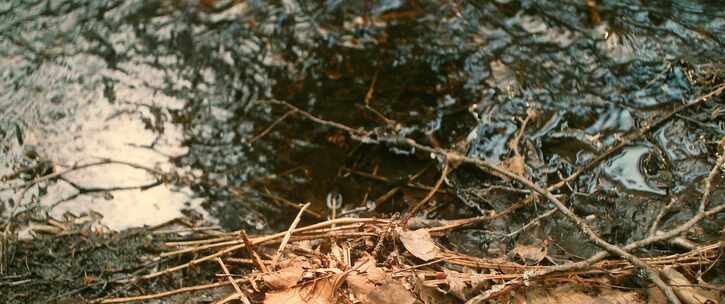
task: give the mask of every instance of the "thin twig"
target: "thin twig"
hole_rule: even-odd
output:
[[[300,210],[302,210],[303,204],[297,204],[283,197],[279,196],[275,194],[270,191],[265,187],[264,192],[258,192],[263,196],[267,197],[283,204],[284,205]],[[313,217],[320,220],[325,218],[319,213],[312,210],[304,209],[304,213]]]
[[[285,234],[279,247],[275,255],[272,260],[271,268],[274,269],[286,246],[293,232],[300,221],[304,210],[308,208],[312,204],[306,203],[301,209],[293,221],[289,228]]]
[[[241,229],[240,234],[240,235],[250,256],[253,260],[255,265],[262,273],[265,273],[270,272],[269,271],[258,254],[254,246],[254,245],[249,239],[245,231]]]
[[[710,92],[706,94],[692,99],[683,104],[676,107],[671,111],[659,118],[651,122],[644,123],[643,126],[632,133],[625,135],[621,141],[617,144],[598,156],[587,164],[578,168],[575,172],[553,185],[549,187],[550,192],[557,189],[576,178],[583,173],[588,171],[603,161],[607,159],[619,151],[624,147],[633,141],[640,138],[654,129],[658,127],[678,113],[686,109],[704,102],[721,94],[725,89],[725,83],[723,83]]]
[[[434,187],[429,192],[426,196],[415,205],[402,217],[401,222],[401,226],[405,227],[409,219],[414,216],[416,212],[434,196],[443,183],[448,174],[449,163],[446,159],[444,162],[441,174]]]
[[[230,284],[229,280],[228,281],[220,282],[201,285],[186,287],[168,291],[152,294],[130,297],[111,298],[99,300],[97,303],[103,304],[120,303],[124,303],[141,301],[145,301],[163,298],[178,294],[197,291],[210,289],[225,286]],[[241,279],[235,279],[234,281],[238,283],[246,281],[249,279],[243,278]]]
[[[527,230],[530,226],[536,225],[542,220],[552,215],[557,212],[558,209],[550,209],[529,222],[518,229],[506,235],[506,237],[511,238],[515,236],[523,231]]]
[[[234,298],[236,298],[240,300],[243,304],[251,304],[245,293],[243,292],[234,279],[228,269],[224,263],[221,258],[217,257],[216,259],[223,271],[226,276],[227,276],[228,280],[234,288],[236,292],[236,294],[234,294]]]
[[[296,112],[297,111],[293,109],[293,110],[288,111],[277,119],[271,124],[257,135],[253,137],[253,138],[249,140],[248,144],[251,145],[271,131],[274,127],[280,123],[285,119]]]
[[[545,197],[551,202],[590,239],[593,243],[609,252],[619,256],[627,260],[646,271],[649,277],[663,292],[671,303],[680,303],[671,287],[664,282],[657,271],[652,268],[637,257],[629,253],[618,246],[605,241],[583,220],[561,202],[547,189],[542,188],[523,177],[479,159],[470,158],[457,153],[422,145],[411,139],[399,137],[395,138],[383,138],[382,140],[393,144],[404,145],[422,151],[444,156],[449,161],[470,163],[486,171],[499,174],[515,180]],[[685,105],[679,107],[656,121],[651,125],[646,125],[631,136],[628,136],[616,146],[594,160],[559,183],[559,187],[583,172],[582,168],[588,168],[608,157],[634,138],[641,136],[673,115],[680,110],[719,94],[725,88],[725,84],[714,91]],[[318,118],[311,114],[297,109],[304,115],[314,121],[330,126],[340,126],[342,130],[347,130],[353,135],[366,134],[365,132]]]

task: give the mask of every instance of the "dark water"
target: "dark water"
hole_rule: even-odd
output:
[[[63,1],[7,1],[0,4],[0,98],[1,176],[49,159],[55,171],[102,157],[142,164],[168,173],[176,178],[159,186],[148,172],[121,165],[96,166],[32,188],[18,201],[18,191],[0,191],[4,214],[15,212],[29,218],[100,212],[103,223],[115,229],[162,222],[183,215],[217,221],[225,227],[267,231],[285,228],[297,211],[270,197],[281,197],[293,202],[313,202],[311,209],[327,217],[326,197],[342,196],[341,212],[364,208],[408,177],[423,171],[417,182],[432,186],[438,174],[435,161],[397,148],[359,143],[342,132],[291,115],[258,140],[253,139],[289,110],[270,100],[284,100],[327,120],[367,129],[388,125],[423,143],[450,147],[467,138],[472,140],[466,153],[498,164],[512,155],[508,145],[529,109],[537,112],[525,132],[524,150],[529,173],[543,186],[558,180],[664,109],[700,95],[721,77],[725,55],[725,5],[718,1],[597,1],[594,7],[583,1],[315,1]],[[696,203],[700,181],[710,169],[715,141],[725,132],[721,97],[670,122],[571,184],[572,202],[582,215],[595,215],[604,236],[620,241],[642,236],[634,231],[646,227],[662,206],[674,198]],[[462,167],[450,179],[455,188],[437,197],[427,216],[453,218],[472,216],[485,209],[503,209],[521,195],[500,192],[489,186],[502,181]],[[419,200],[427,192],[404,187],[375,211],[387,216]],[[536,233],[561,236],[563,246],[580,242],[583,237],[569,234],[564,221]],[[511,220],[515,225],[544,210],[538,206]],[[455,236],[487,243],[481,233],[467,231]],[[391,179],[385,183],[349,172],[368,172]],[[22,175],[26,180],[51,171],[47,168]],[[18,179],[5,181],[8,186],[22,183]]]

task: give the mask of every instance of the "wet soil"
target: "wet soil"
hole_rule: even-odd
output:
[[[434,185],[442,164],[428,155],[399,147],[361,142],[344,132],[306,120],[273,100],[283,100],[319,117],[356,128],[387,129],[431,146],[448,148],[504,166],[518,152],[525,160],[524,174],[543,186],[555,183],[658,115],[709,91],[725,78],[725,5],[717,1],[591,1],[489,1],[470,3],[451,1],[294,2],[226,1],[60,1],[10,1],[0,5],[0,162],[2,223],[23,241],[37,236],[33,224],[91,216],[105,231],[157,225],[179,217],[199,225],[217,224],[226,229],[265,233],[285,230],[298,210],[286,203],[312,202],[312,212],[330,217],[332,197],[339,206],[338,215],[389,217],[402,212],[424,197],[428,190],[404,186],[380,204],[374,202],[402,184]],[[674,226],[693,215],[703,188],[702,182],[712,166],[718,142],[725,132],[725,101],[720,96],[681,113],[566,186],[567,203],[608,241],[621,244],[643,238],[664,206],[674,206],[662,219],[662,227]],[[550,254],[588,256],[597,249],[564,218],[556,215],[521,235],[503,238],[551,207],[541,202],[497,223],[453,232],[447,236],[449,244],[474,256],[499,256],[516,243],[550,239],[560,248]],[[457,219],[503,210],[526,195],[506,188],[521,186],[463,165],[451,174],[444,188],[419,215],[431,219]],[[49,290],[65,277],[45,272],[74,273],[76,282],[42,295],[57,298],[77,288],[79,270],[102,273],[102,263],[49,267],[70,262],[68,243],[80,242],[77,236],[15,243],[3,283],[29,278]],[[35,178],[101,159],[105,158],[136,164],[164,172],[164,179],[144,169],[116,163],[75,171],[28,188],[20,187]],[[707,219],[691,237],[703,241],[721,239],[725,214]],[[5,301],[12,303],[43,302],[23,288],[6,286]],[[131,237],[128,256],[142,256],[147,248]],[[109,291],[91,286],[73,295],[91,297]],[[712,205],[725,203],[725,190],[715,189]],[[35,250],[57,247],[62,259]],[[675,249],[664,246],[645,249],[651,254]],[[114,269],[122,269],[127,262],[110,258]],[[522,132],[517,152],[509,144]],[[537,113],[521,129],[528,112]],[[303,219],[309,223],[320,219],[310,216]]]

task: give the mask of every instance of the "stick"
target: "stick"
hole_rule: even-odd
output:
[[[236,292],[237,293],[232,296],[239,299],[243,304],[251,304],[245,293],[244,293],[233,278],[229,271],[224,263],[221,258],[217,257],[216,259],[217,261],[220,265],[224,273],[234,288]]]
[[[162,298],[178,294],[209,289],[225,286],[230,284],[229,280],[228,281],[220,282],[181,288],[169,291],[162,292],[158,293],[139,296],[114,298],[102,299],[98,303],[102,304],[119,303],[123,303],[140,301],[144,301]],[[248,280],[247,278],[233,280],[236,282],[243,282]]]
[[[265,273],[270,272],[269,271],[256,251],[254,245],[249,239],[245,231],[241,229],[240,234],[240,235],[250,256],[251,257],[252,257],[254,263],[262,273]]]
[[[272,260],[271,268],[275,268],[276,265],[293,232],[298,224],[305,209],[311,205],[310,203],[306,203],[301,209],[293,221],[289,228],[285,234],[279,247],[275,255]]]
[[[401,220],[401,226],[405,227],[409,219],[414,216],[417,211],[426,203],[432,198],[441,186],[446,177],[448,173],[449,164],[448,160],[445,160],[440,177],[433,188],[429,192],[424,198],[411,208]]]
[[[277,119],[265,129],[257,135],[253,137],[253,138],[249,140],[248,144],[251,145],[271,131],[274,127],[280,123],[285,119],[296,112],[296,110],[290,110]]]

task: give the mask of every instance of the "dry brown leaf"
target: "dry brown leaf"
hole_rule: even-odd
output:
[[[526,176],[526,166],[525,161],[523,156],[517,154],[507,159],[502,162],[502,167],[515,174],[521,176]]]
[[[334,256],[334,261],[341,263],[343,265],[335,265],[333,266],[338,266],[340,268],[346,268],[347,264],[346,266],[347,260],[346,249],[340,246],[335,242],[333,241],[331,244],[330,253],[333,258]]]
[[[622,304],[647,303],[638,292],[627,292],[608,288],[600,289],[596,296],[584,291],[592,291],[590,290],[583,290],[571,285],[564,285],[553,289],[549,288],[535,288],[531,289],[526,292],[526,302],[529,304],[554,304],[565,303],[588,304]]]
[[[338,279],[343,274],[333,276],[321,279],[309,284],[276,292],[271,292],[267,293],[264,300],[263,304],[335,304],[336,302],[335,291]]]
[[[272,289],[280,290],[281,289],[285,289],[294,286],[302,277],[304,273],[304,270],[301,265],[297,264],[284,268],[278,271],[269,273],[263,276],[263,280],[267,286],[268,286]]]
[[[397,231],[400,239],[406,249],[412,254],[418,258],[425,261],[429,261],[438,257],[440,253],[440,248],[436,246],[427,229],[407,230],[398,229]]]
[[[666,297],[662,291],[657,287],[656,286],[652,286],[647,289],[647,304],[668,304],[668,301]]]
[[[424,284],[425,280],[425,276],[422,274],[418,274],[416,277],[416,282],[417,294],[424,304],[435,304],[454,303],[459,302],[452,297],[442,293],[437,289],[433,287],[427,286]]]
[[[364,252],[362,257],[356,262],[353,268],[358,270],[359,272],[367,274],[367,278],[375,283],[381,283],[385,278],[385,273],[381,268],[377,267],[375,259],[368,253]]]
[[[682,274],[673,267],[665,267],[662,272],[669,280],[670,285],[672,286],[675,293],[684,303],[689,304],[714,303],[718,303],[720,302],[718,294],[710,292],[698,287],[691,287],[692,283]]]
[[[544,246],[530,245],[517,244],[512,253],[516,256],[520,257],[526,264],[532,265],[537,264],[546,257],[548,248]]]
[[[367,295],[375,289],[375,285],[362,275],[351,273],[345,279],[348,286],[353,293],[358,299],[364,303],[368,302]]]
[[[400,283],[394,280],[390,279],[367,294],[367,303],[374,304],[412,304],[416,303],[416,298]]]
[[[462,300],[466,301],[465,289],[468,287],[465,280],[460,273],[443,268],[443,270],[446,275],[446,279],[449,287],[450,293]]]

